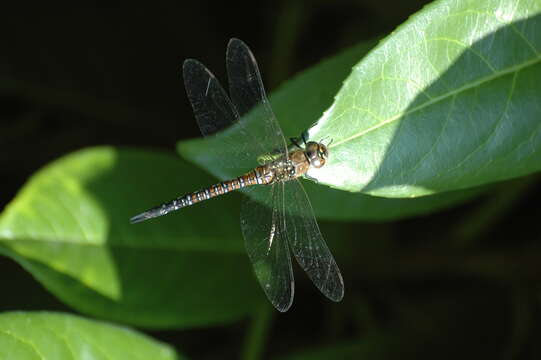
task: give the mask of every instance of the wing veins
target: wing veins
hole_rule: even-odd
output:
[[[260,186],[247,188],[247,195],[244,200],[241,212],[241,225],[248,254],[253,265],[256,276],[267,297],[277,310],[284,312],[288,310],[292,303],[294,294],[294,283],[290,252],[287,241],[284,237],[283,225],[284,221],[283,212],[283,191],[279,184]],[[274,227],[274,233],[272,243],[270,241]],[[256,201],[256,197],[260,202]]]
[[[284,183],[285,188],[284,192],[289,195],[290,209],[288,216],[286,218],[289,223],[286,227],[287,231],[287,239],[290,247],[297,261],[315,285],[325,296],[334,301],[341,301],[344,291],[343,280],[338,267],[322,236],[313,213],[309,200],[301,184],[297,179]]]

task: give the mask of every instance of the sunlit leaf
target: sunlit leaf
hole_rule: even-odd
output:
[[[330,147],[331,161],[323,168],[309,173],[321,182],[339,189],[390,197],[411,197],[470,187],[532,173],[541,169],[541,37],[541,2],[534,0],[526,1],[472,0],[466,1],[442,0],[433,3],[411,18],[382,42],[356,66],[338,93],[333,104],[310,131],[310,137],[316,139],[328,137],[334,139]]]
[[[201,171],[172,156],[159,153],[104,147],[83,150],[61,158],[36,173],[7,207],[0,218],[0,250],[21,264],[49,290],[66,303],[84,312],[105,318],[145,327],[184,327],[208,325],[232,321],[246,314],[260,295],[245,254],[238,218],[238,196],[225,196],[221,202],[207,202],[161,218],[133,225],[127,221],[133,215],[155,205],[212,183],[212,179]]]
[[[146,336],[129,329],[101,322],[89,320],[73,315],[43,312],[13,312],[0,314],[0,359],[33,360],[106,359],[110,360],[133,359],[171,360],[185,358],[176,355],[173,349]]]

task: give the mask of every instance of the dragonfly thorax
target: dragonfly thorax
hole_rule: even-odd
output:
[[[257,168],[256,172],[258,180],[257,184],[272,184],[278,182],[288,181],[297,178],[306,174],[310,167],[319,168],[324,165],[328,156],[328,151],[326,146],[320,143],[314,142],[307,142],[305,149],[300,148],[296,150],[289,152],[287,156],[282,156],[277,159]]]
[[[299,176],[296,165],[292,159],[283,157],[274,161],[263,167],[264,169],[263,174],[271,177],[267,183],[268,184],[280,181],[287,181],[295,178]]]

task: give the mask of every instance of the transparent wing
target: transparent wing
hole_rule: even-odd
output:
[[[283,206],[283,190],[280,183],[274,185],[251,187],[246,189],[247,196],[245,197],[241,211],[241,227],[245,241],[247,252],[254,268],[255,274],[267,297],[277,310],[284,312],[288,310],[292,303],[294,294],[294,281],[289,250],[285,235],[282,231],[285,227],[283,213],[283,208],[274,205]],[[261,202],[256,202],[253,198],[258,198]]]
[[[256,138],[245,126],[237,110],[215,76],[201,63],[194,59],[187,59],[183,65],[183,75],[185,88],[200,130],[203,135],[211,138],[205,155],[220,163],[225,167],[243,169],[243,171],[253,166],[257,159],[265,150],[260,143],[261,139]]]
[[[333,257],[324,240],[320,231],[307,195],[302,185],[299,180],[296,179],[282,183],[283,187],[284,199],[286,199],[284,228],[279,231],[285,235],[292,251],[298,262],[318,289],[331,300],[335,301],[339,301],[343,298],[344,290],[343,280],[339,269]]]
[[[204,136],[212,135],[231,126],[239,120],[239,115],[220,83],[212,73],[201,63],[194,59],[187,59],[183,65],[183,72],[184,82],[187,94],[192,106],[199,128]]]
[[[287,153],[287,144],[266,95],[264,87],[255,57],[245,43],[238,39],[233,38],[229,41],[226,58],[230,96],[238,112],[241,117],[250,114],[250,117],[254,117],[258,125],[257,128],[248,125],[248,128],[253,129],[253,135],[262,142],[264,153],[269,154],[279,152],[285,154]]]

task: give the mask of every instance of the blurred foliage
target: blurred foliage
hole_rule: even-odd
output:
[[[171,347],[157,342],[132,330],[94,321],[83,319],[73,315],[43,312],[13,312],[0,314],[0,357],[4,359],[55,359],[59,360],[70,359],[91,359],[106,358],[111,360],[128,358],[137,359],[151,358],[158,360],[166,360],[181,359]]]
[[[348,78],[349,70],[375,44],[371,39],[389,34],[423,5],[424,1],[298,1],[234,3],[160,1],[140,8],[134,3],[96,5],[35,3],[31,12],[26,4],[0,15],[0,29],[6,35],[0,59],[0,174],[3,186],[0,228],[0,271],[3,275],[0,311],[27,310],[0,314],[0,357],[35,358],[31,346],[44,358],[58,358],[70,348],[72,357],[84,350],[110,358],[125,358],[123,350],[147,358],[175,358],[167,343],[180,355],[200,359],[231,358],[323,359],[470,358],[537,359],[541,354],[537,340],[541,251],[535,226],[541,194],[536,174],[482,188],[471,186],[535,172],[538,168],[539,91],[539,21],[537,0],[475,1],[437,1],[410,18],[365,58]],[[216,181],[213,176],[173,154],[174,144],[196,144],[199,134],[178,75],[183,58],[200,58],[221,79],[225,79],[224,50],[230,36],[245,39],[255,53],[278,116],[289,137],[309,128],[333,102],[349,107],[348,88],[384,69],[386,74],[414,76],[431,97],[439,97],[445,85],[470,86],[487,74],[481,57],[495,68],[494,85],[473,86],[454,100],[453,114],[471,126],[461,132],[442,127],[451,105],[445,101],[403,121],[384,138],[372,138],[353,153],[382,172],[365,189],[413,190],[401,185],[419,183],[423,188],[439,191],[462,188],[468,190],[412,199],[384,199],[307,184],[323,233],[345,277],[346,294],[342,303],[330,304],[298,273],[295,304],[288,313],[277,315],[262,296],[244,253],[238,222],[239,193],[148,223],[132,226],[126,219],[147,207]],[[403,114],[424,99],[417,88],[395,83],[363,90],[359,102],[377,96],[382,110]],[[435,73],[418,47],[426,38],[449,34],[458,29],[471,31],[454,34],[466,51],[450,46],[438,48]],[[441,132],[452,140],[463,134],[464,143],[434,153],[409,178],[394,170],[401,160],[412,169]],[[66,314],[33,312],[33,310],[73,311],[142,328],[157,342],[132,331]],[[473,153],[467,166],[456,168],[456,158],[481,145],[490,133],[498,134],[494,146]],[[309,133],[318,138],[345,126],[334,114]],[[517,156],[496,155],[508,136]],[[357,114],[360,126],[370,126],[366,116]],[[518,71],[498,77],[506,66]],[[215,176],[224,176],[214,167],[205,166]],[[294,72],[309,69],[284,83]],[[445,181],[434,175],[445,171]]]
[[[223,215],[223,207],[202,206],[180,218],[169,217],[157,227],[151,222],[134,226],[127,221],[138,206],[150,207],[157,198],[166,199],[176,196],[175,189],[196,188],[202,183],[210,181],[208,175],[169,155],[135,150],[117,150],[107,147],[99,147],[76,152],[50,164],[35,175],[8,207],[0,219],[0,250],[18,261],[51,291],[68,304],[86,313],[120,322],[152,328],[206,326],[233,320],[248,314],[260,295],[255,287],[238,228],[238,215],[229,212]],[[231,197],[224,199],[227,207],[237,207],[238,199]],[[207,225],[208,219],[212,219],[212,228]],[[180,178],[175,174],[191,174]],[[228,271],[215,271],[221,267]],[[126,181],[131,178],[137,182]]]

